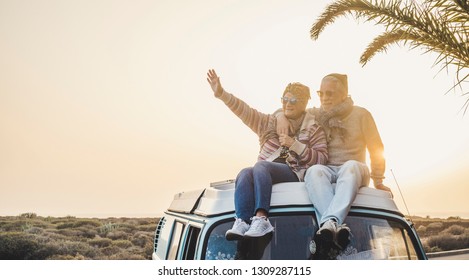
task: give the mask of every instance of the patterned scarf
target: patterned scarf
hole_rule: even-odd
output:
[[[277,138],[279,137],[276,131],[276,118],[274,117],[269,119],[268,127],[266,131],[259,137],[260,146],[262,147],[268,139]],[[299,132],[300,129],[306,113],[303,113],[301,117],[295,120],[289,119],[288,120],[290,123],[294,132],[292,136],[291,132],[289,133],[291,137],[296,136]]]
[[[349,115],[353,109],[353,100],[348,96],[344,101],[328,111],[324,111],[322,107],[319,109],[315,108],[313,113],[316,119],[320,124],[326,131],[328,136],[328,143],[331,139],[331,132],[336,130],[338,134],[344,143],[348,135],[344,125],[342,122],[342,119]]]

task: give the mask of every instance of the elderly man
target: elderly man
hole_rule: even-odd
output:
[[[264,236],[274,230],[268,219],[272,187],[274,183],[297,181],[302,181],[307,168],[315,164],[325,164],[327,160],[327,148],[324,130],[318,125],[313,116],[305,111],[310,95],[309,87],[299,83],[290,83],[285,89],[281,101],[283,105],[282,111],[285,117],[286,122],[293,127],[292,131],[280,134],[276,134],[276,118],[272,115],[259,112],[223,89],[219,78],[214,70],[208,70],[207,79],[215,96],[224,102],[226,106],[259,136],[260,146],[260,152],[258,156],[258,161],[254,166],[241,170],[236,179],[235,186],[235,206],[236,218],[233,227],[226,232],[226,238],[230,240],[241,239],[245,237],[255,238]]]
[[[305,177],[305,183],[310,199],[315,206],[318,220],[320,227],[316,234],[317,240],[327,244],[336,244],[341,249],[346,247],[350,239],[350,229],[343,223],[360,187],[367,186],[371,177],[373,181],[375,188],[390,191],[383,183],[385,167],[385,160],[383,156],[384,147],[373,118],[369,111],[361,107],[354,106],[352,100],[348,95],[348,83],[346,74],[331,73],[323,78],[318,93],[321,103],[321,107],[306,110],[315,116],[320,125],[326,130],[329,155],[327,165],[314,165],[307,170]],[[280,113],[278,117],[278,131],[288,131],[288,124]],[[371,175],[366,164],[366,152],[367,148],[370,155],[371,163]]]

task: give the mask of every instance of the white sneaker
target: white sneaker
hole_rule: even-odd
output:
[[[269,220],[264,216],[260,217],[255,216],[250,219],[252,220],[251,225],[249,229],[244,235],[246,237],[261,237],[273,231],[274,231],[274,227],[270,224]]]
[[[248,230],[250,227],[245,221],[239,218],[235,218],[235,221],[233,227],[225,233],[225,238],[230,241],[233,240],[237,240],[243,238],[245,234]]]

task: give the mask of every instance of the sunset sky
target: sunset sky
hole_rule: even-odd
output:
[[[193,1],[189,0],[125,1],[120,0],[78,1],[50,0],[0,0],[0,216],[32,212],[42,216],[72,216],[95,217],[122,216],[158,216],[168,207],[175,193],[207,187],[212,182],[235,178],[240,169],[255,164],[258,151],[258,137],[228,110],[222,102],[214,98],[206,79],[208,68],[216,69],[226,90],[234,94],[262,112],[271,113],[280,107],[280,96],[288,82],[304,82],[314,93],[319,87],[321,78],[332,71],[349,75],[349,91],[356,105],[365,107],[373,114],[385,146],[387,164],[385,184],[393,190],[396,202],[402,211],[406,212],[391,171],[395,174],[411,214],[438,216],[458,215],[469,218],[469,113],[464,116],[460,109],[466,99],[457,92],[444,93],[454,84],[454,75],[433,65],[437,55],[404,46],[390,48],[387,53],[378,55],[364,68],[357,62],[366,45],[384,29],[370,23],[358,22],[352,17],[342,18],[327,28],[317,41],[310,40],[309,31],[316,18],[330,1],[214,0]],[[308,106],[319,106],[319,99],[314,95]]]

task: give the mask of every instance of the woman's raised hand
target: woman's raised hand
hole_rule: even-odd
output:
[[[207,80],[211,87],[215,97],[218,97],[222,95],[223,89],[220,82],[220,79],[217,75],[214,69],[209,69],[207,73]]]

